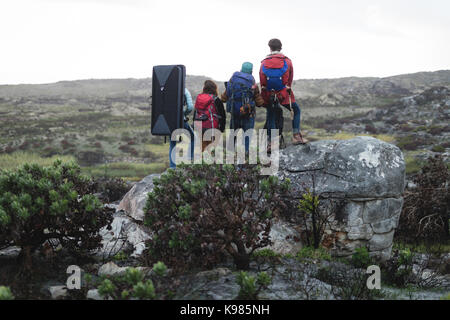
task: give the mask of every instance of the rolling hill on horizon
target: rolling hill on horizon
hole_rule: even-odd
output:
[[[443,86],[450,85],[450,70],[441,70],[432,72],[422,72],[385,77],[350,77],[323,79],[300,79],[294,80],[293,87],[299,98],[305,98],[329,93],[342,94],[356,94],[367,93],[390,94],[407,90],[413,92],[424,90],[432,86]],[[60,81],[54,83],[38,84],[28,84],[0,85],[0,98],[7,99],[25,97],[48,96],[63,96],[67,98],[84,97],[121,96],[125,95],[132,96],[148,96],[151,89],[151,78],[128,78],[124,79],[95,79]],[[186,82],[187,88],[195,92],[200,91],[203,83],[207,79],[214,79],[204,76],[187,75]],[[219,88],[223,89],[223,82],[218,82]],[[257,74],[253,74],[257,80]]]

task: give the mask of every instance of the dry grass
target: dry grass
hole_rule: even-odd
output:
[[[52,164],[55,160],[60,159],[64,162],[76,161],[73,156],[67,156],[57,155],[47,158],[42,157],[35,153],[25,152],[19,151],[11,154],[0,154],[0,169],[9,170],[14,170],[20,167],[25,163],[32,164],[34,163],[43,166],[48,166]]]

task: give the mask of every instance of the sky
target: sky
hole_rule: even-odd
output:
[[[262,59],[269,53],[268,42],[271,38],[279,38],[283,45],[283,51],[294,63],[294,79],[333,78],[352,76],[372,76],[381,77],[414,72],[450,69],[450,0],[271,0],[189,0],[172,1],[130,0],[0,0],[0,84],[45,83],[67,80],[102,78],[140,78],[151,77],[153,65],[184,64],[189,75],[204,75],[220,81],[227,80],[246,60],[253,63],[256,77]]]

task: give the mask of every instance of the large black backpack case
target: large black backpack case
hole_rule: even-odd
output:
[[[159,136],[170,136],[175,129],[183,128],[183,109],[185,84],[186,70],[184,65],[161,65],[153,67],[152,86],[152,102],[151,125],[151,134]]]

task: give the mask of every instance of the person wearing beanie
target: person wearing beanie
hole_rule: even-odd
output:
[[[242,64],[241,71],[242,72],[243,72],[251,75],[253,71],[253,64],[249,62],[245,62]]]
[[[259,74],[261,87],[261,94],[264,101],[264,105],[267,106],[267,116],[266,124],[268,132],[268,136],[270,139],[270,129],[276,129],[276,115],[273,108],[269,107],[275,95],[281,105],[287,108],[293,112],[292,126],[293,130],[293,144],[304,144],[309,141],[302,136],[300,129],[301,110],[295,100],[294,94],[291,88],[293,80],[293,65],[291,60],[281,52],[282,44],[279,39],[271,39],[268,44],[271,53],[262,61]],[[270,151],[270,143],[268,148]]]
[[[226,90],[222,93],[221,98],[222,102],[227,102],[227,110],[231,115],[230,128],[235,130],[240,129],[246,131],[254,128],[256,113],[256,107],[264,106],[264,101],[260,94],[259,89],[252,74],[253,70],[253,64],[249,62],[244,62],[241,67],[241,71],[238,71],[233,74],[229,81],[225,83]],[[249,152],[250,141],[251,137],[249,135],[245,137],[244,143],[246,153]]]

